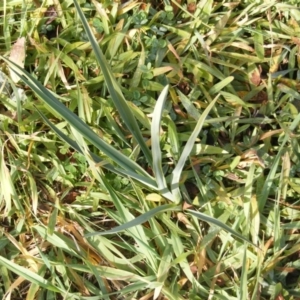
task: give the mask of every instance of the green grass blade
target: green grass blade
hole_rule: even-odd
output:
[[[104,232],[99,232],[89,233],[84,236],[89,237],[97,235],[105,235],[117,233],[141,224],[145,222],[156,215],[167,211],[180,211],[182,207],[176,206],[173,204],[167,204],[165,205],[159,206],[130,221],[125,224],[123,224],[112,229]]]
[[[3,35],[5,43],[6,48],[7,52],[11,47],[12,42],[11,41],[11,37],[9,25],[9,16],[7,13],[7,5],[8,5],[7,1],[4,0],[3,3],[3,13],[2,17],[3,23]]]
[[[244,253],[242,267],[242,271],[240,285],[240,300],[247,300],[248,298],[248,293],[247,276],[249,271],[247,259],[247,245],[244,245]]]
[[[251,204],[252,192],[253,188],[252,186],[254,182],[254,176],[255,166],[256,165],[252,164],[249,169],[246,181],[243,200],[243,205],[244,213],[246,221],[246,225],[244,229],[244,234],[249,234],[251,222],[250,221],[251,215],[250,217],[251,209]]]
[[[141,67],[145,65],[145,62],[146,56],[143,44],[141,42],[141,51],[137,66],[137,67],[132,77],[130,85],[131,85],[131,88],[137,88],[141,80],[142,76],[142,72]]]
[[[240,239],[256,247],[258,247],[255,245],[250,241],[227,225],[215,218],[209,216],[200,212],[192,210],[187,209],[186,212],[187,212],[201,220],[215,225],[228,232]]]
[[[125,199],[123,197],[121,193],[117,193],[105,177],[104,175],[101,179],[101,183],[108,192],[111,199],[117,211],[116,212],[110,211],[109,212],[114,219],[120,224],[123,225],[117,227],[117,232],[121,230],[128,229],[126,233],[134,239],[135,243],[138,247],[138,253],[143,254],[147,262],[152,270],[157,270],[158,262],[158,254],[153,248],[145,231],[145,228],[141,224],[145,222],[156,213],[165,209],[171,210],[175,207],[169,205],[168,207],[158,207],[152,214],[152,211],[149,211],[137,218],[136,218],[123,203]],[[116,233],[116,227],[115,229],[109,230],[102,234],[112,233],[110,232]]]
[[[124,122],[135,138],[139,144],[149,164],[152,165],[152,158],[151,153],[145,142],[139,127],[135,118],[127,103],[121,90],[119,85],[115,79],[113,74],[99,46],[80,7],[77,1],[73,0],[85,31],[88,37],[92,47],[97,60],[100,66],[106,82],[107,87],[114,103]]]
[[[93,131],[76,115],[55,98],[55,96],[48,90],[30,74],[11,61],[3,57],[1,58],[8,63],[13,69],[32,90],[45,102],[58,114],[70,124],[74,128],[86,139],[100,150],[102,151],[115,162],[126,170],[137,173],[142,174],[146,177],[151,176],[136,163],[111,146],[105,142]]]
[[[300,122],[300,114],[298,114],[294,119],[288,130],[290,131],[290,132],[286,132],[283,140],[276,156],[274,160],[269,173],[266,179],[264,184],[260,195],[258,195],[258,201],[259,211],[262,212],[267,200],[274,178],[275,178],[277,169],[282,155],[284,154],[285,150],[284,148],[286,144],[290,138],[290,134],[296,127]]]
[[[161,93],[157,101],[154,109],[152,122],[151,129],[151,142],[153,162],[153,171],[157,182],[158,188],[162,195],[169,199],[169,200],[173,200],[173,196],[169,191],[166,182],[164,174],[162,168],[162,155],[160,145],[160,132],[161,128],[160,125],[164,104],[167,96],[168,90],[168,86],[166,86]]]
[[[255,52],[258,58],[261,58],[259,59],[263,60],[265,56],[265,51],[263,45],[264,47],[264,37],[262,32],[259,27],[255,33],[254,34],[253,40],[254,39]]]
[[[231,83],[234,79],[234,77],[232,76],[230,76],[228,77],[216,84],[209,90],[209,94],[212,95],[214,95],[218,93],[225,87]]]
[[[156,299],[158,298],[164,285],[164,283],[168,276],[169,270],[171,267],[171,261],[173,256],[173,252],[172,248],[170,244],[167,244],[162,255],[161,261],[159,267],[158,266],[157,278],[157,282],[159,282],[162,284],[156,288],[154,293],[154,297],[152,298]]]
[[[24,278],[30,282],[35,284],[48,290],[56,292],[56,293],[65,294],[65,291],[64,291],[59,288],[55,286],[50,282],[34,272],[15,263],[1,256],[0,257],[0,264],[13,272],[23,278]]]
[[[170,239],[176,258],[172,263],[174,263],[179,264],[182,271],[195,289],[200,290],[206,294],[208,294],[208,290],[207,292],[204,287],[197,281],[192,272],[188,261],[186,257],[187,255],[186,251],[184,250],[184,246],[180,237],[177,233],[177,232],[171,229],[171,237]]]
[[[149,176],[146,177],[130,170],[128,169],[123,169],[117,168],[112,165],[95,154],[91,152],[89,152],[89,154],[92,158],[95,163],[100,164],[98,163],[103,163],[102,167],[116,174],[124,176],[128,176],[135,179],[140,182],[156,190],[157,188],[156,181],[155,183],[154,179]],[[55,133],[63,140],[67,143],[74,149],[80,153],[84,155],[86,155],[75,141],[70,138],[61,131],[55,126],[36,108],[42,118]]]
[[[206,118],[218,99],[218,95],[207,107],[199,119],[194,130],[188,140],[185,146],[177,164],[175,168],[172,173],[171,191],[178,202],[180,197],[179,192],[179,184],[180,178],[184,165],[194,146],[196,140],[201,130]]]
[[[180,90],[178,90],[178,94],[181,102],[184,107],[188,113],[189,115],[197,121],[199,120],[201,116],[198,110],[193,104],[187,96],[183,94]]]

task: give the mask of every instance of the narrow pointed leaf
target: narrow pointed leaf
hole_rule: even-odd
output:
[[[64,294],[63,290],[55,286],[50,282],[34,272],[15,263],[1,256],[0,257],[0,265],[4,266],[16,274],[32,283],[34,283],[43,288],[51,291]]]
[[[216,102],[218,98],[218,95],[207,107],[199,119],[193,132],[192,133],[185,146],[178,162],[175,168],[172,173],[172,181],[171,185],[172,193],[176,195],[178,202],[179,193],[178,189],[179,185],[179,182],[183,167],[194,146],[194,144],[201,130],[206,118]]]
[[[108,170],[116,174],[123,176],[128,176],[156,190],[157,189],[157,185],[154,179],[148,176],[144,176],[130,170],[117,168],[112,165],[101,158],[95,154],[91,152],[89,152],[89,154],[92,158],[94,162],[98,164],[98,163],[105,162],[102,166],[103,168]],[[36,108],[38,112],[43,119],[54,132],[63,140],[67,143],[75,150],[82,154],[82,155],[86,155],[75,141],[70,138],[61,131],[44,116],[46,115],[43,114]]]
[[[168,86],[166,86],[161,93],[158,99],[154,109],[152,122],[151,127],[151,142],[153,162],[153,170],[157,182],[158,188],[162,195],[171,200],[173,200],[172,194],[169,191],[166,182],[164,174],[162,168],[162,155],[160,145],[160,126],[163,108],[167,96],[168,90]]]
[[[104,153],[120,166],[126,170],[137,173],[142,174],[146,177],[150,176],[147,172],[136,163],[114,148],[105,142],[93,131],[75,114],[71,111],[59,101],[58,101],[54,95],[39,82],[30,74],[26,71],[22,69],[17,65],[7,59],[8,58],[0,57],[5,61],[8,63],[8,64],[34,92],[58,114],[70,124],[74,128],[85,138],[92,144]]]
[[[185,211],[192,215],[205,222],[213,224],[228,232],[242,240],[256,247],[258,247],[242,235],[237,232],[227,225],[215,218],[209,216],[200,212],[188,209]]]
[[[78,3],[76,0],[73,0],[86,33],[93,49],[94,53],[102,72],[108,89],[114,103],[124,122],[132,134],[139,144],[149,164],[152,165],[152,160],[151,153],[144,140],[139,127],[135,118],[126,101],[118,83],[117,82],[98,44]]]
[[[182,208],[180,206],[176,206],[173,204],[168,204],[160,206],[159,206],[141,215],[133,220],[107,231],[101,232],[99,232],[89,233],[84,236],[89,237],[97,235],[105,235],[117,233],[141,224],[147,221],[151,218],[160,213],[162,213],[168,211],[180,211]]]

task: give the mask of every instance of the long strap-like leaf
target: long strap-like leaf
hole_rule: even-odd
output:
[[[59,101],[57,100],[55,96],[30,74],[25,70],[21,68],[13,62],[6,58],[0,56],[27,85],[38,95],[40,99],[50,106],[54,111],[64,119],[74,128],[85,138],[92,144],[96,147],[106,155],[113,161],[121,167],[128,171],[143,175],[145,177],[151,178],[151,176],[140,166],[132,160],[101,139],[96,133],[75,114]]]
[[[74,0],[74,3],[86,33],[93,49],[94,53],[102,72],[108,89],[112,99],[116,107],[124,122],[132,134],[139,144],[149,164],[152,166],[152,158],[151,153],[148,147],[145,142],[140,129],[134,116],[126,101],[118,83],[115,78],[93,34],[83,13],[81,9],[76,0]]]

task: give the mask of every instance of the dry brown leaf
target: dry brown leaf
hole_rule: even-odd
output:
[[[241,155],[241,159],[242,161],[237,165],[238,169],[243,169],[252,165],[253,164],[257,165],[263,168],[265,168],[265,165],[262,159],[258,156],[257,151],[253,149],[249,149]]]
[[[23,38],[18,38],[14,45],[12,47],[11,52],[9,58],[10,60],[19,66],[19,67],[24,68],[25,52],[25,44],[26,42],[25,37],[21,37]],[[17,83],[20,79],[20,78],[13,70],[13,68],[10,68],[10,72],[11,78],[14,83]]]
[[[47,19],[46,24],[49,24],[53,22],[58,16],[58,14],[54,5],[52,5],[48,7],[46,12],[45,13],[45,17],[49,19],[48,20]]]
[[[190,208],[194,206],[186,202],[184,202],[183,205],[183,210],[189,209]]]
[[[274,299],[279,300],[284,300],[285,298],[281,295],[283,294],[278,294],[280,295],[276,295],[278,296]]]
[[[259,86],[261,82],[261,68],[260,66],[260,71],[257,67],[251,75],[250,80],[251,83],[256,86]]]
[[[292,37],[291,39],[293,43],[299,46],[300,46],[300,39],[296,37]]]
[[[179,9],[179,6],[177,6],[180,5],[181,5],[182,0],[174,0],[176,1],[172,1],[171,4],[172,5],[174,14],[178,14],[177,13]],[[178,3],[178,5],[176,5],[174,2]]]
[[[192,3],[188,3],[187,8],[188,12],[190,12],[192,14],[196,11],[197,7],[197,6],[196,2],[190,2]]]
[[[283,132],[283,129],[276,129],[278,130],[274,130],[266,132],[261,135],[259,139],[262,140],[263,140],[272,136],[276,134],[279,134]]]

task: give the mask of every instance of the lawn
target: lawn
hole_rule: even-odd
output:
[[[259,299],[300,300],[300,47],[300,5],[297,0],[269,1],[242,0],[238,2],[203,0],[126,1],[44,0],[5,0],[0,6],[0,295],[3,300],[63,299],[69,300],[127,299],[190,300],[255,300]]]

